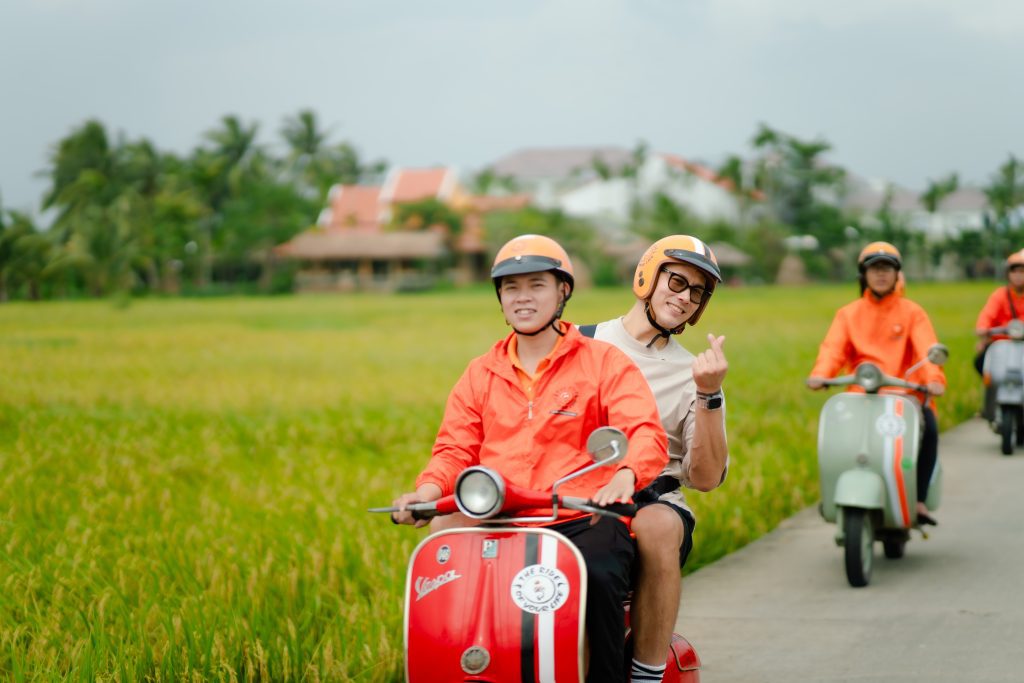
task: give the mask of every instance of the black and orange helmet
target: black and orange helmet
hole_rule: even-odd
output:
[[[554,240],[547,236],[532,234],[525,234],[514,238],[501,247],[495,257],[491,271],[491,278],[498,290],[501,278],[508,275],[551,271],[560,279],[568,283],[570,296],[574,288],[574,276],[572,264],[565,250]]]
[[[707,275],[705,285],[708,295],[698,307],[687,323],[693,325],[699,320],[716,285],[723,280],[717,261],[710,247],[698,238],[687,235],[671,235],[658,240],[651,245],[639,260],[633,279],[633,291],[637,298],[643,301],[649,300],[654,291],[661,268],[666,264],[676,262],[686,263],[699,269]]]
[[[858,268],[862,274],[870,265],[877,263],[888,263],[894,266],[899,271],[902,266],[902,258],[898,249],[890,243],[882,241],[876,241],[865,246],[860,253],[858,259]]]

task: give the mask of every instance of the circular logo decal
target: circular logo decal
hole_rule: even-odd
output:
[[[523,611],[535,614],[555,611],[565,603],[570,593],[570,587],[566,576],[559,569],[536,564],[525,567],[514,577],[511,586],[511,596],[516,605]]]
[[[906,424],[903,418],[899,416],[890,414],[882,414],[876,420],[875,426],[876,430],[881,436],[893,438],[899,437],[903,435],[906,428]]]
[[[443,545],[438,548],[436,555],[436,559],[439,564],[444,564],[450,559],[451,551],[450,547],[447,545]]]

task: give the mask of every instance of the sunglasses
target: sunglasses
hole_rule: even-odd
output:
[[[664,267],[660,270],[667,275],[667,285],[670,290],[675,293],[682,293],[688,289],[690,293],[690,300],[692,303],[699,304],[703,303],[710,294],[704,286],[692,285],[681,275]]]

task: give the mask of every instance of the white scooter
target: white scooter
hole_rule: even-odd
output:
[[[881,541],[887,558],[902,558],[911,528],[918,527],[916,507],[918,450],[923,430],[922,406],[913,395],[899,393],[878,393],[884,386],[928,392],[925,386],[886,375],[873,363],[861,363],[853,374],[823,381],[826,386],[860,386],[866,393],[844,392],[828,399],[822,409],[819,424],[818,449],[821,499],[820,512],[826,521],[837,523],[836,544],[844,548],[846,576],[851,586],[862,587],[869,583],[872,571],[874,541]],[[930,510],[937,509],[941,496],[941,466],[937,461],[926,504]],[[942,366],[948,357],[948,348],[937,343],[929,349],[926,360]],[[907,378],[926,361],[922,360],[907,371]]]
[[[1015,318],[1008,325],[989,329],[988,335],[1005,335],[1010,338],[995,341],[987,349],[983,366],[983,380],[986,386],[987,399],[993,402],[990,424],[994,432],[1001,435],[1001,450],[1004,455],[1012,455],[1015,446],[1024,445],[1024,321]]]

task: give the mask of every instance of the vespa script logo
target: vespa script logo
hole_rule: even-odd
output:
[[[535,614],[555,611],[565,604],[570,592],[570,587],[567,577],[559,569],[536,564],[525,567],[512,580],[511,595],[514,602],[523,611]]]
[[[414,587],[417,594],[417,601],[444,585],[462,577],[456,570],[452,569],[434,578],[423,577],[419,577],[415,580]]]

